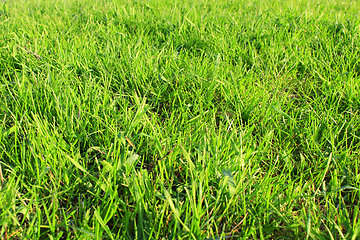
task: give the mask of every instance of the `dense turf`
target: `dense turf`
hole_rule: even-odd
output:
[[[54,1],[16,0],[0,2],[0,238],[29,239],[210,239],[231,236],[235,239],[357,239],[360,235],[359,209],[360,185],[359,155],[360,143],[360,16],[360,1],[302,1],[182,0],[176,1],[154,0]]]

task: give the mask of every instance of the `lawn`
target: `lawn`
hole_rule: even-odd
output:
[[[319,239],[360,239],[360,2],[356,0],[254,0],[177,0],[173,1],[157,0],[0,0],[0,239]]]

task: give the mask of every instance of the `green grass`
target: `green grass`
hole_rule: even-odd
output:
[[[0,239],[201,239],[324,239],[360,239],[360,174],[359,170],[360,128],[360,2],[356,0],[304,1],[181,0],[173,1],[154,0],[54,1],[17,0],[0,1]]]

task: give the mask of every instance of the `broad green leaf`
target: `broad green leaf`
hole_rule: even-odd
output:
[[[72,158],[68,155],[65,156],[69,159],[70,163],[71,162],[79,169],[84,172],[88,174],[88,173],[85,168],[82,167],[76,160]]]
[[[165,187],[161,184],[163,193],[164,193],[165,198],[174,214],[175,218],[181,223],[186,231],[190,231],[190,229],[182,222],[180,218],[180,214],[178,210],[175,206],[170,194],[169,193]]]
[[[193,162],[192,162],[189,154],[181,145],[181,148],[185,158],[187,161],[191,171],[192,173],[195,169],[195,166]]]
[[[113,168],[113,166],[108,162],[104,160],[101,162],[107,171],[111,171]]]
[[[139,156],[138,154],[134,154],[132,155],[126,160],[124,164],[128,165],[127,166],[127,167],[131,167],[134,163],[139,157]]]
[[[64,228],[68,227],[79,231],[88,235],[95,237],[96,235],[93,233],[87,230],[85,230],[81,228],[69,225],[56,225],[59,227],[64,227]]]
[[[234,196],[234,195],[236,192],[236,185],[235,180],[230,170],[225,170],[225,169],[222,171],[224,176],[227,177],[227,185],[228,183],[230,197]]]
[[[308,210],[307,222],[306,231],[306,238],[307,240],[310,236],[311,230],[311,217],[310,210]]]
[[[4,138],[7,138],[11,133],[15,132],[16,128],[16,126],[15,126],[11,127],[11,128],[7,130],[2,133]]]
[[[100,215],[100,214],[97,209],[96,209],[94,213],[96,218],[100,224],[104,229],[111,239],[115,239],[114,238],[109,228],[103,220],[101,216]],[[99,235],[98,237],[100,237]]]

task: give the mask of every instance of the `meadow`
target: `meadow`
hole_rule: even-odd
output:
[[[360,239],[360,172],[359,168],[360,130],[360,2],[356,0],[253,0],[174,0],[48,0],[1,0],[0,8],[0,239],[315,239]]]

